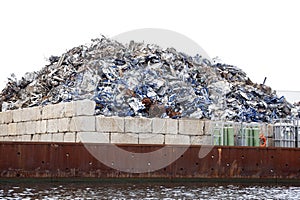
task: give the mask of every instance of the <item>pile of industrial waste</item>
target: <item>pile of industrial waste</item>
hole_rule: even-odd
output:
[[[6,87],[2,90],[0,103],[2,111],[72,101],[83,99],[90,99],[96,102],[95,114],[109,116],[134,116],[172,118],[194,118],[217,119],[238,121],[270,122],[276,119],[290,117],[295,106],[287,102],[284,97],[278,97],[271,88],[263,84],[253,83],[242,70],[234,66],[219,63],[213,64],[200,55],[190,56],[177,51],[173,48],[164,49],[152,44],[137,43],[133,41],[125,45],[106,37],[92,40],[91,44],[79,46],[71,49],[60,56],[51,56],[48,64],[39,71],[25,74],[23,78],[19,80],[13,75],[9,78]]]

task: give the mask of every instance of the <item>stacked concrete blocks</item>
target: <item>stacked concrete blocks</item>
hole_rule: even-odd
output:
[[[78,132],[83,131],[91,130],[95,131],[95,119],[94,115],[95,101],[83,100],[82,101],[78,101],[49,105],[42,107],[35,107],[16,110],[3,112],[0,113],[0,141],[13,141],[36,142],[76,142],[76,136]]]
[[[44,106],[45,107],[36,107],[10,111],[0,113],[0,141],[55,142],[70,142],[93,143],[131,144],[146,144],[169,145],[196,145],[211,144],[212,139],[211,122],[207,121],[192,119],[173,119],[126,117],[107,117],[94,115],[95,106],[95,102],[90,100],[77,101]]]

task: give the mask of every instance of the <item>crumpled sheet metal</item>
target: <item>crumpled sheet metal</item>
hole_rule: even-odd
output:
[[[163,49],[156,45],[151,45],[132,41],[128,44],[124,45],[108,38],[103,37],[93,40],[89,46],[79,46],[72,49],[60,56],[51,56],[47,65],[37,72],[27,73],[20,81],[13,75],[8,79],[8,83],[1,93],[1,104],[2,110],[9,110],[83,99],[93,99],[96,103],[95,113],[107,116],[133,116],[173,118],[186,117],[195,118],[222,119],[238,121],[257,121],[269,122],[275,119],[291,116],[292,105],[287,102],[284,97],[278,97],[272,89],[265,85],[253,83],[242,70],[234,66],[223,64],[211,64],[199,55],[193,57],[179,52],[172,48]]]

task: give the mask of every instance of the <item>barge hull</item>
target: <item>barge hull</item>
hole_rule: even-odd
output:
[[[125,171],[118,170],[104,164],[92,155],[88,149],[91,148],[101,151],[106,151],[111,157],[118,156],[114,155],[113,146],[108,144],[59,143],[35,142],[0,142],[0,178],[87,178],[174,178],[194,178],[229,179],[233,178],[240,179],[286,179],[295,180],[300,179],[300,149],[296,148],[289,148],[267,147],[269,148],[255,147],[223,146],[203,146],[193,145],[189,146],[175,145],[134,145],[126,144],[118,145],[118,147],[128,152],[135,153],[144,153],[153,152],[166,147],[168,152],[185,152],[179,158],[162,168],[152,171],[140,173],[135,173],[134,167]],[[157,159],[168,159],[172,160],[172,154],[159,155]],[[207,148],[207,154],[203,157],[199,155],[200,150]]]

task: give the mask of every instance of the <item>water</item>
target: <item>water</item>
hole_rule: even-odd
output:
[[[154,182],[148,183],[144,181],[142,182],[84,182],[43,182],[39,181],[21,182],[15,181],[13,182],[0,182],[0,199],[42,199],[47,200],[70,199],[144,199],[151,200],[162,199],[166,200],[179,199],[258,199],[300,199],[300,187],[288,185],[268,185],[250,184],[246,185],[236,184],[213,184],[194,182],[193,183],[185,182],[167,183],[169,182]]]

